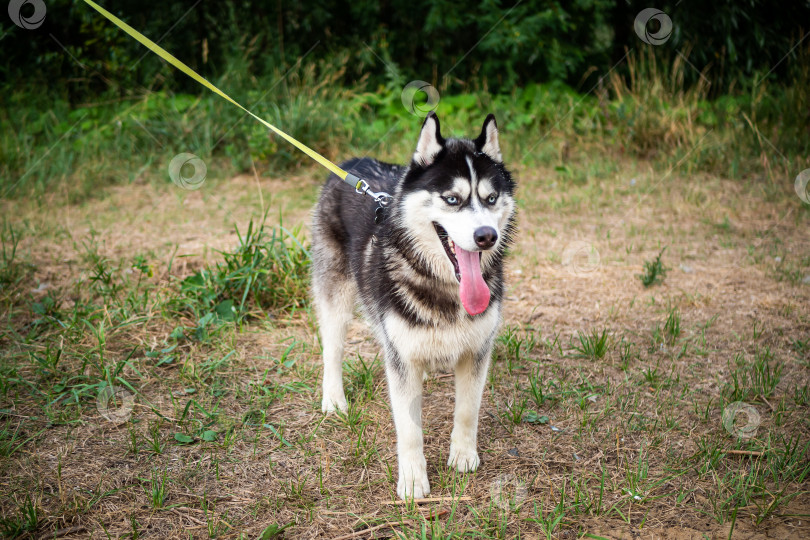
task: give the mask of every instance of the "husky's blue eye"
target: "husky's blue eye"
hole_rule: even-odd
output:
[[[493,194],[491,194],[487,199],[487,203],[491,205],[495,203],[497,199],[497,195]]]
[[[454,196],[450,196],[445,198],[446,203],[449,205],[453,206],[458,204],[459,202],[458,198]]]

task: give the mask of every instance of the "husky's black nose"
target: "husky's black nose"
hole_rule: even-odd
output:
[[[496,242],[498,237],[495,229],[489,226],[483,226],[485,227],[480,227],[474,231],[474,239],[477,246],[483,249],[490,249]]]

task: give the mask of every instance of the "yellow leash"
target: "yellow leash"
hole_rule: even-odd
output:
[[[365,181],[339,167],[315,151],[256,115],[237,102],[178,59],[117,17],[91,0],[83,0],[87,4],[135,39],[166,61],[199,83],[241,109],[275,133],[306,154],[315,161],[355,188],[358,193],[364,193],[370,195],[382,206],[387,205],[391,198],[389,194],[382,192],[372,192]]]

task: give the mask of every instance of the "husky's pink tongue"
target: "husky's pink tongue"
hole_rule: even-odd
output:
[[[458,262],[461,276],[460,285],[460,297],[465,310],[471,315],[476,315],[481,313],[487,308],[490,298],[490,292],[482,276],[480,266],[480,252],[473,252],[465,251],[456,244],[455,247],[455,255]]]

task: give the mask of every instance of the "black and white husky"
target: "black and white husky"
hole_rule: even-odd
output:
[[[369,183],[371,189],[394,195],[380,224],[375,223],[376,203],[333,175],[326,182],[314,212],[312,231],[312,287],[322,339],[324,368],[322,411],[348,410],[341,377],[344,340],[357,300],[383,349],[386,373],[396,431],[399,466],[398,497],[423,497],[430,492],[424,453],[421,415],[423,374],[430,369],[455,369],[456,403],[448,464],[463,472],[476,470],[480,461],[477,452],[478,417],[493,345],[499,323],[504,290],[503,259],[514,229],[514,182],[502,162],[495,117],[489,114],[477,139],[443,139],[437,115],[431,113],[423,124],[413,158],[408,166],[391,165],[368,158],[349,160],[341,166]]]

